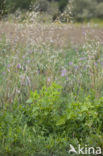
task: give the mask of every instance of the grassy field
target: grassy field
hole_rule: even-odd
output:
[[[48,44],[61,48],[67,47],[72,44],[73,47],[76,44],[82,45],[87,39],[87,37],[92,40],[92,39],[95,40],[95,39],[101,42],[103,42],[103,27],[100,26],[100,24],[89,24],[91,23],[85,24],[63,24],[58,22],[51,24],[27,24],[17,23],[1,22],[0,25],[0,37],[1,39],[4,34],[6,38],[6,39],[10,41],[11,42],[33,44],[33,45],[36,44]]]
[[[75,148],[79,144],[84,147],[86,145],[89,147],[100,147],[103,151],[103,28],[96,25],[85,24],[81,25],[65,24],[58,23],[52,24],[23,24],[4,22],[0,22],[0,155],[7,156],[68,156],[69,144],[73,144]],[[88,151],[86,155],[89,155]],[[91,150],[91,155],[93,154]]]

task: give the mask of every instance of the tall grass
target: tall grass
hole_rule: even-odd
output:
[[[42,25],[44,26],[36,25],[11,24],[7,23],[3,25],[2,22],[1,28],[6,34],[0,32],[1,36],[0,43],[0,155],[7,156],[42,156],[64,156],[68,155],[69,145],[71,142],[76,148],[78,144],[91,146],[95,147],[99,146],[103,150],[103,115],[102,111],[103,107],[103,84],[103,47],[102,43],[94,39],[91,40],[87,38],[86,31],[81,32],[84,38],[82,44],[75,45],[75,42],[69,43],[68,36],[68,27],[72,31],[72,25],[59,25],[53,24],[52,26]],[[73,35],[71,37],[74,41],[75,39]],[[76,36],[78,41],[79,43],[79,36]]]
[[[94,91],[96,96],[98,97],[102,95],[103,89],[102,85],[103,81],[103,76],[102,78],[103,71],[102,67],[103,65],[103,60],[102,53],[103,49],[102,45],[98,42],[94,41],[88,41],[82,46],[78,48],[68,47],[70,48],[61,48],[59,49],[49,45],[37,45],[39,46],[33,45],[25,44],[21,46],[20,44],[11,45],[4,37],[0,42],[0,98],[0,102],[3,107],[7,103],[12,104],[16,99],[19,103],[23,103],[28,97],[31,90],[36,90],[40,89],[43,85],[49,85],[55,81],[62,85],[65,93],[68,94],[75,93],[77,97],[79,93],[82,92],[88,93],[90,90]]]

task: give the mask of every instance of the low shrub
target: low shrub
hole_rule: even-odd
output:
[[[103,118],[102,120],[103,114],[103,98],[97,99],[92,94],[85,98],[84,102],[79,101],[75,100],[75,96],[72,95],[71,100],[67,97],[63,96],[63,91],[62,87],[55,83],[48,87],[44,86],[40,91],[31,92],[30,97],[25,104],[19,105],[15,102],[15,103],[11,108],[9,105],[5,105],[5,108],[1,109],[0,114],[0,155],[7,156],[14,156],[12,155],[19,156],[37,156],[41,155],[46,156],[50,156],[54,155],[57,156],[64,155],[64,156],[68,155],[69,147],[70,144],[74,145],[74,147],[81,143],[82,147],[86,145],[94,147],[100,146],[103,150],[103,145],[102,141],[103,135]]]

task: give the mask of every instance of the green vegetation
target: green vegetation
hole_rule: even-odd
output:
[[[0,0],[0,15],[5,17],[6,16],[9,14],[13,14],[15,13],[17,17],[18,16],[16,13],[17,11],[22,12],[23,15],[25,11],[34,12],[40,12],[40,14],[44,14],[42,13],[48,14],[49,17],[50,15],[52,20],[58,19],[62,21],[60,17],[64,14],[66,19],[67,15],[68,16],[72,17],[74,20],[75,21],[81,22],[85,21],[89,21],[92,19],[97,18],[103,20],[103,2],[98,0],[21,0],[23,1],[17,0]],[[64,22],[67,22],[69,20],[64,20]],[[69,11],[68,9],[69,7]],[[26,18],[26,15],[25,16]]]
[[[84,147],[86,145],[89,147],[99,147],[103,150],[103,88],[102,84],[103,84],[103,47],[99,42],[92,41],[88,41],[81,47],[71,47],[61,49],[55,48],[51,45],[42,44],[37,46],[28,44],[21,44],[16,41],[9,43],[4,36],[0,43],[0,155],[7,156],[44,156],[67,156],[71,143],[75,148],[79,144]]]
[[[31,155],[38,156],[42,155],[45,156],[50,156],[54,155],[58,156],[62,155],[67,156],[69,149],[69,144],[73,144],[75,148],[79,144],[85,147],[85,143],[89,147],[99,147],[103,148],[103,134],[102,130],[103,124],[102,117],[103,119],[103,98],[96,100],[93,95],[86,97],[83,102],[76,100],[74,95],[71,102],[68,98],[62,96],[62,89],[58,84],[53,83],[50,87],[44,87],[38,92],[36,91],[31,93],[30,97],[25,104],[19,105],[15,102],[11,109],[10,105],[6,105],[5,108],[0,111],[0,154],[4,156],[14,156],[12,155],[19,156],[33,156]]]
[[[89,1],[91,0],[73,0],[72,3],[72,8],[73,18],[74,16],[75,20],[80,21],[88,20],[87,21],[93,18],[98,18],[103,19],[103,7],[102,9],[103,5],[103,2],[102,1],[94,0]]]
[[[70,144],[74,146],[77,151],[78,145],[95,148],[100,147],[103,153],[103,43],[102,36],[103,16],[103,4],[102,0],[24,0],[0,0],[0,37],[1,35],[0,44],[0,156],[61,156],[76,155],[72,153],[69,154]],[[67,23],[73,20],[76,24],[62,24],[61,22]],[[82,25],[82,21],[84,23],[89,22],[93,24],[87,24]],[[56,23],[49,24],[54,21]],[[78,45],[74,43],[79,43]]]

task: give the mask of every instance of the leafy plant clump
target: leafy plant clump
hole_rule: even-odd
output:
[[[84,102],[81,102],[81,100],[75,100],[75,96],[73,94],[71,97],[72,100],[70,100],[70,97],[66,97],[62,95],[63,90],[61,86],[55,83],[51,83],[53,84],[48,87],[44,86],[40,91],[31,92],[30,97],[25,104],[19,105],[15,102],[11,109],[10,105],[5,105],[5,108],[1,109],[0,114],[0,155],[7,156],[14,156],[12,155],[19,156],[42,156],[40,155],[46,156],[50,156],[54,155],[57,156],[64,155],[64,156],[68,155],[69,145],[71,144],[77,147],[78,143],[84,146],[86,145],[94,147],[100,146],[103,150],[103,145],[102,141],[103,137],[103,129],[102,131],[103,123],[103,98],[98,99],[98,100],[94,98],[93,94],[85,98]]]

